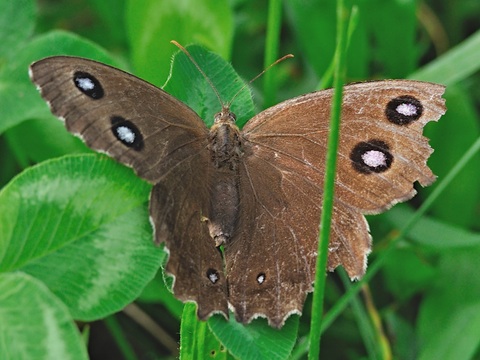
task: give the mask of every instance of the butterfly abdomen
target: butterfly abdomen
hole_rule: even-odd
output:
[[[214,176],[213,177],[213,182],[211,208],[211,217],[208,222],[209,231],[211,236],[215,241],[216,247],[225,244],[232,237],[237,223],[240,198],[238,182],[238,173],[240,158],[242,155],[242,146],[240,134],[238,127],[233,123],[229,121],[219,121],[210,129],[209,147]]]

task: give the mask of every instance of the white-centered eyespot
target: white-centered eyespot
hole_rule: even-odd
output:
[[[258,283],[259,285],[260,283],[260,285],[264,283],[266,279],[266,277],[265,273],[261,273],[257,275],[257,279],[256,279]]]
[[[355,145],[350,154],[350,158],[353,168],[357,171],[364,174],[376,173],[380,173],[388,170],[391,166],[394,158],[387,143],[381,140],[376,139],[372,139],[365,142],[360,142]]]
[[[213,284],[217,283],[219,279],[219,275],[217,271],[215,269],[209,268],[211,269],[208,269],[206,274],[208,278],[211,282]]]
[[[100,83],[94,76],[86,72],[76,71],[73,77],[73,80],[76,87],[84,94],[90,98],[94,100],[98,100],[104,98],[104,91]]]
[[[388,120],[392,123],[401,126],[407,125],[421,117],[423,113],[423,106],[421,102],[416,98],[412,96],[408,95],[403,95],[390,100],[386,106],[385,111],[385,115]]]
[[[143,137],[139,129],[130,121],[120,116],[115,115],[111,117],[111,123],[112,125],[111,129],[113,134],[120,142],[126,146],[135,150],[139,151],[143,149],[144,145]]]

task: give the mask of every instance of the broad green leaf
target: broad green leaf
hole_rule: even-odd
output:
[[[181,336],[180,347],[180,359],[184,360],[195,359],[217,359],[215,360],[227,359],[228,355],[226,350],[211,332],[208,327],[207,322],[199,321],[196,316],[196,305],[192,303],[187,303],[184,307],[182,318],[180,336]]]
[[[180,319],[182,315],[184,304],[179,300],[175,298],[171,291],[167,288],[163,279],[163,275],[161,271],[159,271],[156,276],[143,290],[141,294],[138,299],[140,301],[149,303],[153,302],[162,304],[164,306],[168,309],[170,313]]]
[[[318,76],[322,75],[329,65],[333,56],[335,47],[335,28],[336,24],[335,11],[335,3],[328,1],[320,2],[310,1],[292,0],[286,2],[286,14],[294,28],[293,29],[304,54],[307,56],[310,63],[314,68]]]
[[[452,360],[472,359],[480,344],[480,287],[478,281],[480,277],[480,271],[478,265],[478,260],[480,256],[480,246],[474,249],[462,250],[453,250],[443,255],[439,263],[439,269],[435,283],[425,295],[420,310],[417,327],[421,349],[418,359],[425,360],[433,359]]]
[[[412,297],[413,295],[423,291],[431,282],[435,278],[436,270],[433,264],[428,262],[416,248],[399,248],[391,252],[383,267],[383,274],[386,286],[391,293],[395,295],[397,300],[401,302]]]
[[[0,274],[0,353],[2,359],[50,359],[77,360],[88,359],[87,351],[80,334],[66,306],[40,281],[22,272]]]
[[[446,223],[432,217],[427,217],[423,216],[408,234],[408,238],[416,244],[426,248],[431,251],[440,252],[445,252],[452,249],[470,247],[476,247],[480,245],[480,234],[468,231],[464,228]],[[398,205],[381,216],[387,221],[396,228],[402,228],[413,214],[413,212],[409,207]]]
[[[370,52],[371,60],[379,64],[382,73],[391,78],[403,78],[414,70],[417,64],[419,53],[417,47],[417,20],[416,16],[417,4],[417,0],[398,0],[394,1],[374,0],[364,2],[360,2],[359,11],[365,18],[369,32],[373,38]],[[353,52],[352,56],[356,56]]]
[[[480,57],[480,29],[461,43],[430,63],[411,74],[408,78],[440,83],[449,86],[467,78],[476,72],[480,69],[480,63],[478,60]]]
[[[270,327],[264,319],[258,319],[247,325],[243,325],[235,321],[232,313],[228,322],[222,316],[218,315],[209,319],[208,324],[213,333],[235,358],[248,360],[251,359],[263,359],[267,360],[282,359],[287,359],[292,351],[294,345],[296,341],[299,321],[299,317],[294,315],[287,319],[286,323],[280,330]]]
[[[445,177],[448,172],[458,161],[467,150],[480,136],[480,124],[475,107],[468,95],[468,90],[458,86],[449,86],[445,97],[448,110],[438,123],[434,124],[426,129],[426,135],[431,139],[430,144],[435,150],[428,162],[434,173],[441,178]],[[461,226],[471,227],[479,224],[477,208],[480,201],[480,154],[477,154],[455,179],[439,198],[432,209],[432,213],[443,221]],[[429,194],[434,188],[425,188],[422,193]]]
[[[12,57],[17,49],[24,44],[33,31],[35,24],[35,11],[36,13],[35,2],[32,0],[17,0],[13,1],[9,0],[0,0],[0,69],[4,66],[8,59]]]
[[[79,138],[72,136],[67,131],[63,122],[54,119],[52,114],[52,119],[33,119],[24,121],[6,131],[5,136],[12,151],[16,159],[21,159],[24,164],[38,163],[48,159],[61,156],[70,153],[92,152]]]
[[[188,57],[183,52],[178,52],[174,58],[170,77],[168,82],[163,89],[187,104],[211,127],[214,119],[214,115],[221,110],[221,105],[214,91],[210,85]],[[231,101],[234,95],[240,90],[244,83],[241,79],[235,72],[231,65],[219,56],[198,46],[188,46],[188,50],[201,68],[211,80],[219,94],[223,103],[227,103]],[[251,118],[255,114],[254,107],[249,87],[246,87],[234,100],[231,106],[231,110],[237,115],[237,125],[241,126]]]
[[[119,310],[137,297],[143,288],[154,276],[164,257],[164,252],[153,244],[151,226],[148,220],[147,202],[150,186],[136,177],[130,169],[117,164],[113,160],[91,154],[66,157],[49,161],[28,169],[12,180],[0,193],[0,271],[5,272],[22,270],[39,279],[68,306],[74,318],[84,320],[98,319]]]
[[[127,28],[133,64],[137,74],[141,77],[148,80],[158,86],[162,86],[167,78],[171,57],[178,49],[169,42],[174,39],[184,46],[192,43],[201,44],[222,55],[225,59],[229,59],[230,55],[233,32],[233,16],[227,0],[129,0],[127,4]]]
[[[107,30],[102,32],[99,37],[105,37],[105,33],[109,34],[106,40],[114,41],[115,43],[119,43],[123,45],[126,41],[125,11],[126,5],[126,0],[87,0],[96,10],[96,13],[102,21],[102,22],[98,28],[106,26]]]

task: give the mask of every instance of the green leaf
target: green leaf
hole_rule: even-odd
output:
[[[170,79],[163,89],[187,104],[210,126],[213,125],[214,115],[221,110],[221,105],[214,91],[210,85],[188,57],[182,52],[178,52],[174,58]],[[206,50],[199,46],[189,46],[187,49],[200,67],[210,79],[221,97],[222,102],[226,103],[232,100],[233,96],[241,89],[244,84],[242,80],[229,63],[222,59],[220,56]],[[253,102],[249,87],[246,87],[235,99],[230,109],[237,115],[237,125],[241,127],[246,122],[255,115]]]
[[[126,0],[87,0],[95,9],[97,15],[101,18],[102,22],[96,26],[104,31],[99,34],[99,37],[104,37],[102,44],[105,40],[105,38],[116,43],[122,43],[126,42],[125,12],[126,4]],[[109,37],[104,36],[109,34]],[[107,29],[105,32],[105,25]],[[91,29],[93,26],[89,26]]]
[[[38,280],[20,272],[6,274],[0,274],[0,352],[2,359],[48,359],[77,360],[88,359],[87,352],[81,336],[64,304],[56,297]]]
[[[154,279],[144,288],[142,293],[139,297],[138,300],[143,302],[152,303],[152,302],[159,303],[166,307],[170,313],[180,319],[182,315],[184,304],[180,300],[176,299],[170,290],[166,287],[163,276],[162,271],[159,271]]]
[[[382,72],[391,78],[403,78],[414,70],[417,64],[419,53],[417,48],[417,20],[416,16],[417,4],[416,0],[389,1],[379,0],[372,0],[363,3],[359,11],[368,23],[368,29],[374,38],[373,52],[375,56],[372,60],[378,62],[382,67]],[[357,55],[353,52],[352,56]]]
[[[393,250],[385,262],[383,270],[383,275],[385,278],[385,283],[388,288],[395,296],[397,300],[401,302],[412,297],[413,295],[423,291],[431,282],[435,278],[436,270],[432,264],[430,264],[419,256],[418,251],[414,248],[401,248]]]
[[[480,69],[480,63],[478,60],[480,57],[480,29],[458,45],[427,65],[419,69],[410,75],[409,78],[419,80],[429,81],[444,84],[448,86],[452,85],[470,76]]]
[[[180,359],[184,360],[195,359],[214,359],[218,360],[222,359],[226,359],[228,355],[225,348],[220,343],[211,332],[208,327],[206,322],[198,320],[196,316],[196,305],[192,303],[187,303],[184,307],[182,318],[180,336],[181,336],[180,349]]]
[[[419,54],[416,43],[417,27],[416,10],[417,2],[413,0],[395,1],[372,0],[363,2],[355,2],[359,10],[359,22],[350,40],[347,62],[348,76],[354,79],[363,79],[370,76],[368,71],[372,63],[379,67],[383,75],[392,78],[401,78],[413,71],[418,60]],[[333,57],[336,44],[335,31],[336,25],[335,2],[321,1],[309,1],[293,0],[287,2],[287,13],[301,47],[318,76],[323,76]]]
[[[437,277],[437,281],[425,295],[421,306],[417,325],[419,340],[422,346],[418,359],[425,360],[432,359],[453,360],[472,359],[480,344],[480,289],[478,282],[480,275],[478,264],[480,253],[480,246],[474,249],[450,251],[444,255],[440,261],[440,267]]]
[[[428,162],[435,174],[441,178],[445,177],[448,172],[458,161],[467,150],[480,136],[480,124],[475,107],[468,95],[469,90],[459,86],[449,86],[445,95],[448,111],[437,124],[433,124],[426,129],[426,135],[431,139],[430,143],[435,150]],[[478,224],[478,213],[475,212],[480,201],[480,154],[477,154],[455,179],[439,198],[432,210],[433,214],[440,219],[448,223],[469,227]],[[423,194],[430,194],[434,188],[427,188],[422,191]]]
[[[335,36],[326,36],[323,34],[334,34],[336,25],[335,10],[335,3],[330,1],[317,2],[311,1],[306,2],[304,1],[293,0],[286,2],[287,13],[286,14],[294,28],[295,34],[304,53],[314,68],[318,76],[322,75],[329,65],[333,56],[335,48]],[[310,45],[315,44],[315,46]]]
[[[78,138],[68,133],[63,122],[59,121],[51,116],[53,119],[33,119],[24,121],[6,131],[5,136],[11,149],[14,154],[16,159],[22,159],[23,164],[39,163],[48,159],[61,156],[70,153],[83,153],[92,151]]]
[[[408,234],[408,238],[412,240],[417,245],[419,245],[429,250],[439,252],[445,252],[456,248],[475,247],[480,244],[480,234],[472,232],[457,226],[450,225],[435,218],[423,216]],[[407,205],[398,205],[383,215],[382,218],[391,223],[396,228],[402,228],[407,221],[413,216],[413,212]]]
[[[230,57],[233,29],[233,15],[227,0],[204,0],[200,1],[192,0],[129,0],[127,4],[127,29],[129,37],[132,61],[138,75],[158,86],[162,86],[167,78],[170,61],[177,48],[169,42],[174,39],[184,46],[192,43],[201,44],[214,50],[226,59]]]
[[[243,325],[235,321],[234,316],[230,316],[229,322],[219,315],[209,319],[208,324],[213,333],[228,350],[233,356],[239,359],[264,359],[268,360],[281,359],[287,359],[291,352],[296,341],[299,321],[299,316],[290,316],[281,330],[271,328],[264,319],[258,319],[247,325]]]
[[[32,0],[18,0],[14,1],[8,0],[0,0],[0,42],[1,46],[0,51],[0,68],[15,54],[17,49],[24,44],[33,31],[35,24],[35,2]]]
[[[388,329],[389,337],[395,339],[392,343],[393,357],[395,359],[415,359],[418,353],[419,343],[418,345],[416,335],[412,325],[405,319],[397,313],[397,309],[391,307],[383,311],[382,317],[386,324],[386,328]]]
[[[84,320],[98,319],[119,310],[135,299],[147,283],[153,278],[165,255],[152,241],[152,229],[148,219],[147,203],[150,186],[136,177],[130,169],[117,164],[113,160],[95,155],[78,155],[48,161],[25,171],[11,181],[0,193],[0,272],[21,270],[43,281],[69,308],[74,318]]]

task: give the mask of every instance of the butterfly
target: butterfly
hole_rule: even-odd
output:
[[[79,136],[93,149],[105,152],[121,163],[132,167],[139,176],[153,184],[150,199],[150,211],[156,243],[164,243],[169,254],[166,271],[174,277],[173,293],[179,300],[196,302],[198,318],[205,319],[216,312],[228,316],[230,307],[238,321],[246,323],[257,317],[266,317],[271,326],[281,327],[290,314],[300,314],[307,294],[312,291],[317,253],[317,241],[332,90],[317,91],[285,101],[256,115],[240,130],[230,106],[222,106],[210,130],[192,109],[164,91],[130,74],[101,63],[76,57],[54,56],[31,64],[30,75],[54,114],[63,119],[68,130]],[[408,80],[387,80],[346,85],[344,89],[331,235],[328,258],[328,271],[342,265],[352,279],[358,279],[365,273],[371,238],[364,214],[376,214],[415,195],[413,182],[430,185],[436,178],[425,163],[432,151],[422,132],[424,125],[445,113],[442,85]]]

